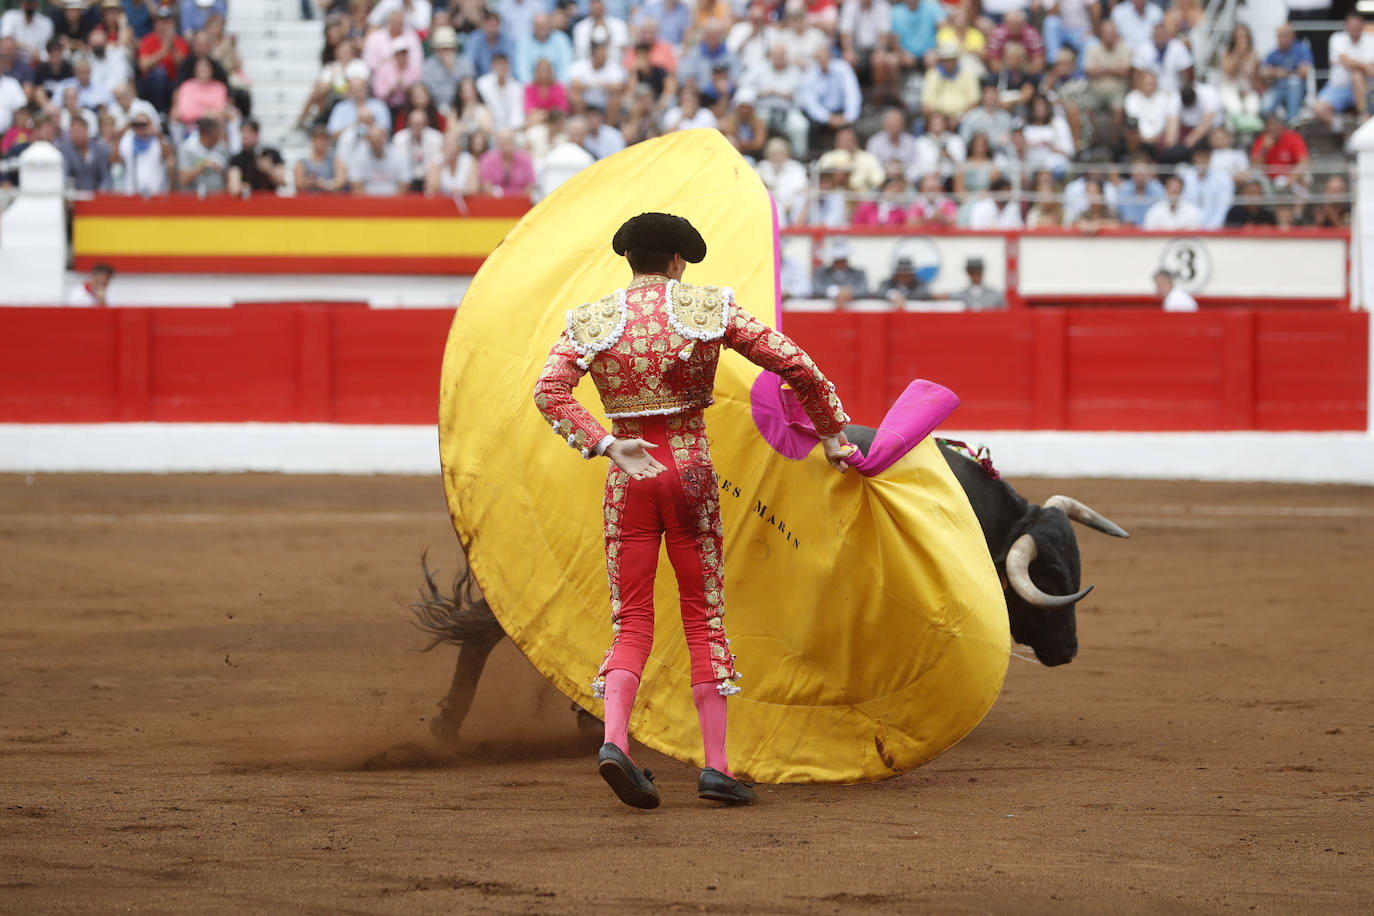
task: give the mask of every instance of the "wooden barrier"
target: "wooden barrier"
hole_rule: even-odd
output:
[[[975,429],[1162,430],[1365,430],[1368,362],[1368,313],[1243,311],[1168,315],[1157,311],[1036,309],[999,313],[953,314],[868,313],[787,314],[785,328],[830,373],[855,421],[875,424],[911,378],[926,377],[954,389],[964,401],[949,425]],[[452,311],[283,306],[235,309],[122,308],[116,309],[0,308],[0,422],[235,422],[242,421],[431,424],[436,420],[440,365]],[[588,383],[582,397],[595,398]]]

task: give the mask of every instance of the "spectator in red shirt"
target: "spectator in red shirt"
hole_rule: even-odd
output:
[[[1250,152],[1251,161],[1262,165],[1270,180],[1278,182],[1304,181],[1309,159],[1307,144],[1298,133],[1287,126],[1275,110],[1266,117],[1265,129],[1255,140]]]
[[[1002,67],[1002,57],[1007,44],[1014,42],[1024,47],[1027,59],[1026,70],[1033,74],[1042,73],[1045,67],[1045,47],[1042,37],[1036,29],[1027,24],[1024,12],[1014,10],[1006,13],[1001,24],[991,30],[986,42],[986,51],[989,67],[995,72],[1000,71]]]
[[[138,48],[138,68],[141,75],[139,95],[152,104],[159,113],[165,116],[170,109],[175,81],[179,67],[190,51],[187,42],[177,34],[175,12],[169,7],[163,6],[158,9],[155,29],[140,41]]]

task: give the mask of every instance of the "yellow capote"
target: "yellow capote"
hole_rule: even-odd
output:
[[[1009,653],[1008,621],[999,581],[964,493],[929,439],[877,478],[834,473],[817,450],[801,462],[782,458],[762,439],[751,418],[749,388],[760,371],[735,353],[724,352],[707,425],[720,486],[726,550],[725,620],[740,671],[742,693],[729,700],[729,752],[734,770],[760,782],[852,783],[886,778],[926,762],[955,744],[981,720],[999,693]],[[707,240],[708,257],[687,270],[686,282],[732,286],[739,304],[770,324],[774,319],[774,235],[770,198],[754,172],[717,131],[694,129],[636,145],[577,174],[531,211],[487,260],[457,310],[443,360],[439,434],[445,485],[451,515],[475,576],[503,628],[543,675],[584,708],[601,713],[589,686],[611,638],[602,533],[602,495],[607,459],[584,460],[544,423],[531,400],[535,379],[571,308],[629,282],[629,267],[609,246],[622,221],[645,210],[686,216]],[[700,766],[703,760],[672,571],[664,555],[656,585],[655,640],[631,723],[631,736],[652,748]],[[595,415],[603,417],[595,389],[586,378],[577,395]]]

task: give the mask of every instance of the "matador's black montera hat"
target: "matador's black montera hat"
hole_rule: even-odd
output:
[[[624,255],[628,250],[635,249],[679,254],[689,263],[700,263],[706,255],[706,244],[700,233],[685,218],[661,212],[646,212],[630,218],[619,229],[613,237],[612,248],[617,255]]]

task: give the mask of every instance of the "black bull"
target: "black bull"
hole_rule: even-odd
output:
[[[1003,583],[1012,639],[1031,648],[1044,666],[1055,666],[1071,662],[1077,651],[1075,605],[1093,587],[1080,588],[1080,560],[1072,520],[1117,537],[1129,537],[1124,530],[1074,498],[1053,495],[1043,506],[1031,504],[1003,480],[992,477],[980,463],[940,441],[939,448],[969,500],[982,529],[986,544]],[[428,649],[445,642],[461,647],[449,692],[439,704],[441,713],[430,721],[431,730],[442,739],[455,740],[490,652],[505,634],[466,569],[454,583],[452,598],[440,592],[422,556],[425,584],[419,599],[410,605],[419,627],[435,638]],[[876,432],[871,427],[851,426],[845,431],[850,440],[866,453]]]

